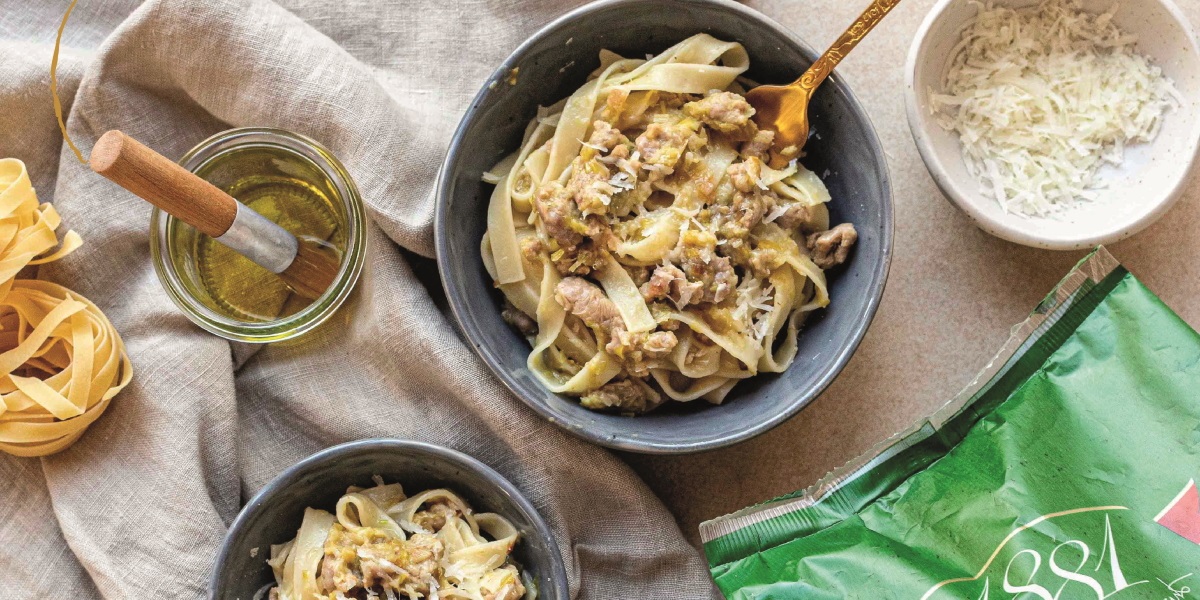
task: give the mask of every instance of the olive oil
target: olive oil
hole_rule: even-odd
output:
[[[345,252],[348,216],[338,197],[335,185],[326,173],[308,158],[289,149],[268,145],[251,145],[237,148],[215,155],[195,170],[196,174],[218,187],[247,206],[300,238],[318,242],[340,258]],[[170,259],[178,271],[190,273],[189,291],[207,307],[230,318],[251,322],[267,322],[290,316],[307,307],[312,302],[292,292],[278,276],[185,224],[175,220],[168,229]]]

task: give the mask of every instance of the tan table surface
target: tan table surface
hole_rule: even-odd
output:
[[[936,409],[968,382],[1008,337],[1009,328],[1023,319],[1084,252],[1056,252],[1031,249],[999,240],[976,228],[940,194],[924,166],[910,136],[903,101],[904,63],[912,38],[935,0],[905,0],[837,69],[870,114],[889,159],[896,213],[894,252],[887,288],[879,311],[856,355],[828,390],[794,418],[758,438],[730,448],[684,457],[625,456],[674,513],[687,537],[699,545],[698,525],[703,521],[810,485],[828,472]],[[1200,185],[1193,179],[1192,188],[1159,223],[1108,249],[1195,328],[1200,325]],[[867,4],[866,0],[766,0],[749,3],[785,24],[820,50],[836,38]],[[1200,23],[1200,0],[1176,0],[1193,24]]]

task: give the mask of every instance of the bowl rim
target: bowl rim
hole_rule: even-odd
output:
[[[250,514],[269,509],[268,498],[286,490],[313,466],[334,461],[368,451],[384,450],[389,453],[408,453],[442,458],[467,470],[477,472],[507,496],[533,525],[536,533],[546,544],[551,565],[550,577],[555,587],[556,597],[565,600],[569,597],[567,573],[560,549],[549,526],[533,505],[512,482],[483,462],[462,452],[430,443],[411,440],[388,438],[373,438],[346,442],[323,449],[288,467],[278,474],[243,506],[223,537],[209,580],[207,598],[216,600],[218,580],[225,571],[227,563],[232,560],[230,542],[235,532],[243,528]]]
[[[609,436],[594,431],[588,426],[565,422],[540,402],[527,398],[500,364],[495,351],[478,343],[479,333],[464,316],[460,296],[462,292],[453,284],[452,270],[447,261],[450,241],[447,236],[448,204],[447,174],[452,164],[456,162],[468,128],[490,90],[489,83],[505,78],[534,45],[564,25],[582,19],[597,11],[629,4],[657,3],[665,7],[687,3],[717,6],[779,33],[811,60],[815,60],[819,54],[794,32],[763,13],[729,0],[597,0],[569,11],[547,23],[511,52],[486,80],[468,106],[452,137],[435,183],[434,237],[439,277],[458,333],[509,392],[545,419],[581,439],[612,449],[645,454],[688,454],[727,447],[757,437],[788,420],[821,395],[841,372],[859,347],[877,312],[885,291],[891,262],[895,225],[890,167],[873,121],[847,83],[835,72],[829,76],[844,90],[849,110],[863,122],[871,152],[880,158],[879,176],[882,192],[879,259],[869,273],[871,294],[863,311],[855,316],[847,343],[840,348],[826,370],[809,390],[795,395],[795,400],[778,412],[726,434],[697,441],[681,442],[663,442],[642,437]]]
[[[926,16],[917,31],[910,46],[905,65],[905,99],[907,119],[911,135],[927,170],[944,196],[979,228],[992,235],[1008,241],[1030,247],[1051,250],[1079,250],[1116,242],[1133,236],[1158,220],[1179,200],[1191,179],[1200,158],[1200,120],[1192,127],[1190,143],[1190,156],[1186,165],[1165,193],[1160,196],[1150,209],[1133,220],[1092,233],[1073,236],[1053,237],[1037,234],[1005,221],[998,220],[982,209],[973,197],[966,193],[963,183],[950,176],[939,154],[934,150],[929,130],[936,125],[924,113],[927,103],[915,86],[915,78],[918,61],[929,43],[929,33],[944,18],[947,8],[957,0],[938,0]],[[1200,57],[1200,47],[1195,32],[1187,18],[1172,0],[1155,0],[1163,7],[1187,38],[1189,46],[1185,49]]]

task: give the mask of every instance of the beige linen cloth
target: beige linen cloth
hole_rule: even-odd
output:
[[[241,504],[283,469],[317,450],[349,440],[391,436],[439,443],[469,453],[500,471],[522,489],[552,526],[567,567],[574,598],[711,598],[713,591],[702,558],[685,541],[671,515],[623,463],[602,449],[583,443],[544,421],[503,389],[463,342],[413,273],[411,253],[432,257],[432,185],[453,129],[470,99],[504,57],[538,27],[571,7],[560,2],[505,0],[441,1],[317,0],[81,0],[67,30],[60,77],[70,131],[85,153],[105,130],[119,128],[170,157],[178,157],[206,136],[234,126],[273,126],[301,132],[324,143],[343,160],[360,187],[373,220],[368,263],[356,294],[329,325],[297,342],[258,348],[232,345],[195,327],[172,305],[155,278],[148,253],[148,205],[81,166],[61,142],[51,111],[48,77],[53,35],[68,0],[0,0],[0,154],[25,160],[43,201],[54,201],[66,224],[83,235],[86,247],[41,274],[86,295],[103,309],[123,336],[135,366],[135,380],[73,449],[42,460],[0,456],[0,599],[50,598],[203,598],[214,556]]]

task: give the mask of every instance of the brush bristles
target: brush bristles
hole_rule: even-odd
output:
[[[315,299],[321,296],[332,284],[336,278],[340,267],[338,260],[322,249],[310,242],[301,239],[296,256],[292,263],[280,276],[297,294],[309,299]]]

